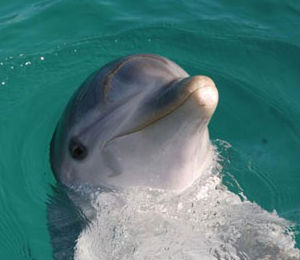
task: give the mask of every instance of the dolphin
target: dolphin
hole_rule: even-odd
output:
[[[218,92],[213,80],[206,76],[191,76],[178,65],[165,57],[151,54],[139,54],[124,57],[109,63],[88,77],[71,98],[57,125],[51,141],[50,150],[50,159],[51,167],[57,180],[68,187],[74,187],[85,185],[92,187],[101,187],[124,188],[131,186],[144,186],[155,188],[182,191],[191,185],[211,163],[213,159],[213,148],[209,138],[208,124],[216,108],[218,101]]]

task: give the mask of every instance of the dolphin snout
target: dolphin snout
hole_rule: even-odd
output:
[[[218,91],[213,81],[213,80],[206,76],[193,76],[195,77],[191,77],[184,83],[185,87],[185,91],[187,91],[191,95],[188,97],[194,100],[196,107],[195,109],[199,108],[200,112],[206,117],[211,117],[213,114],[217,106],[218,102]]]

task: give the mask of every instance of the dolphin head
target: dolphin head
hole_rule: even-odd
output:
[[[76,186],[81,185],[119,187],[140,186],[178,190],[183,190],[194,182],[212,159],[212,149],[207,126],[216,108],[218,101],[218,92],[213,81],[205,76],[197,76],[191,77],[175,63],[161,56],[144,54],[129,56],[112,62],[90,76],[75,93],[69,102],[56,128],[51,141],[50,158],[52,168],[57,180],[68,186]]]

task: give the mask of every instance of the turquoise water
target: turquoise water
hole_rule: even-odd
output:
[[[174,60],[191,74],[204,74],[214,79],[219,91],[220,103],[210,125],[211,138],[225,140],[233,146],[226,152],[227,162],[224,166],[224,182],[232,191],[237,192],[241,189],[247,197],[269,211],[276,210],[279,215],[296,223],[295,230],[298,248],[300,244],[300,177],[299,173],[300,141],[300,90],[299,86],[300,56],[300,24],[299,15],[300,9],[298,1],[251,1],[242,5],[237,0],[215,1],[100,1],[2,1],[0,5],[0,145],[0,259],[52,259],[52,249],[47,227],[46,204],[52,192],[51,185],[56,185],[49,166],[49,143],[57,121],[67,101],[74,91],[88,75],[112,59],[134,53],[156,53]]]

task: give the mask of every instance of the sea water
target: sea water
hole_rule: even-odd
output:
[[[0,259],[53,259],[53,246],[50,240],[47,217],[47,208],[54,194],[52,187],[56,185],[49,164],[49,144],[57,121],[71,95],[88,75],[113,59],[133,53],[157,53],[175,61],[192,75],[208,75],[214,80],[219,91],[220,103],[210,125],[211,138],[222,158],[218,171],[209,173],[185,194],[177,195],[151,190],[130,190],[123,194],[101,193],[90,200],[96,211],[96,216],[87,228],[83,228],[74,247],[74,255],[76,259],[107,256],[110,252],[114,259],[157,259],[200,259],[225,259],[229,257],[235,259],[293,259],[298,257],[300,222],[299,128],[300,124],[300,77],[300,37],[299,2],[294,0],[278,1],[273,0],[242,2],[233,0],[215,1],[70,1],[14,1],[0,1],[0,244]],[[111,207],[111,217],[107,211],[96,210],[105,206]],[[104,238],[114,233],[113,240]],[[133,210],[138,212],[135,219],[132,214]],[[101,221],[107,221],[108,226],[103,226]],[[94,248],[104,248],[98,252]],[[122,218],[118,209],[124,213]],[[100,230],[104,236],[99,238]]]

